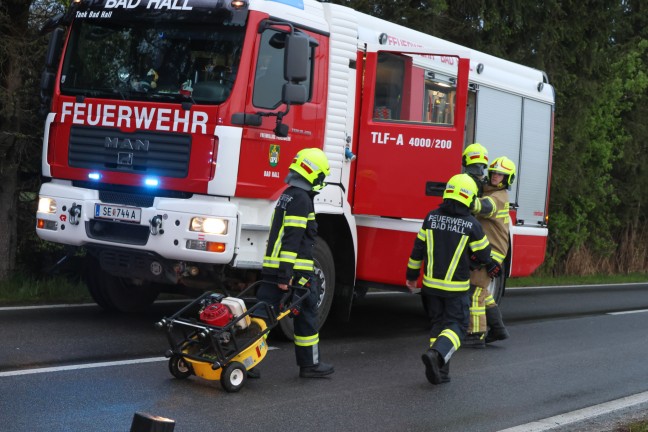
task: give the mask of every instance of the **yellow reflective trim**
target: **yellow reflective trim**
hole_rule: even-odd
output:
[[[479,214],[481,210],[482,206],[481,204],[481,200],[477,199],[475,199],[473,205],[473,207],[472,212],[475,214]]]
[[[263,266],[266,267],[275,268],[279,268],[280,263],[279,260],[269,257],[265,256],[263,262]]]
[[[308,220],[311,221],[312,221],[316,219],[315,215],[316,214],[311,212],[311,213],[308,214]]]
[[[448,281],[452,280],[452,278],[455,272],[466,245],[468,240],[468,236],[462,235],[461,239],[457,247],[454,252],[453,257],[449,265],[445,276],[445,280]]]
[[[500,264],[504,261],[505,257],[506,256],[502,254],[497,252],[492,249],[491,250],[491,257]]]
[[[303,217],[297,217],[291,216],[293,217],[286,217],[284,220],[284,226],[288,226],[300,228],[306,228],[307,224],[307,219]]]
[[[488,295],[485,299],[485,306],[491,306],[496,305],[496,303],[492,295]]]
[[[411,258],[408,261],[408,268],[415,270],[420,270],[420,269],[422,265],[422,260],[415,260]]]
[[[488,200],[491,204],[491,212],[486,215],[486,217],[491,217],[496,213],[497,209],[496,202],[489,196],[484,198],[484,199]]]
[[[417,238],[421,241],[425,241],[426,239],[426,230],[422,229],[421,228],[417,234]]]
[[[428,277],[424,275],[423,280],[423,285],[427,287],[432,288],[439,289],[447,291],[464,291],[468,290],[470,285],[469,281],[447,281]]]
[[[278,257],[281,249],[282,243],[281,241],[283,236],[284,231],[284,227],[282,226],[279,230],[277,236],[277,237],[273,246],[271,254],[272,257]]]
[[[472,251],[474,252],[485,249],[489,244],[487,237],[485,235],[482,239],[471,242],[469,245]]]
[[[433,251],[434,253],[434,238],[432,230],[426,230],[427,253],[427,267],[424,272],[424,280],[426,275],[433,275],[434,256]]]
[[[316,335],[308,336],[299,336],[295,335],[294,337],[294,341],[295,345],[300,346],[312,346],[318,344],[319,340],[319,334],[314,334]]]
[[[445,329],[440,333],[439,337],[445,337],[449,339],[453,345],[455,350],[456,350],[460,347],[461,343],[460,344],[460,339],[456,333],[450,329]]]

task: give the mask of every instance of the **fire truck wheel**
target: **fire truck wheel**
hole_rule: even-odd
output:
[[[243,387],[246,381],[247,377],[247,372],[244,365],[239,362],[232,362],[225,366],[221,374],[221,384],[224,389],[228,392],[232,393],[237,392]]]
[[[317,301],[318,331],[322,327],[330,311],[333,299],[335,288],[335,268],[332,253],[328,245],[323,239],[318,237],[313,252],[313,257],[315,265],[315,275],[319,280],[319,294]],[[293,318],[286,317],[279,322],[279,327],[283,336],[289,340],[293,340],[294,336],[294,329]]]
[[[492,279],[488,289],[490,293],[494,298],[496,303],[499,304],[501,300],[504,290],[506,278],[502,273],[494,279]]]
[[[183,357],[179,355],[173,355],[169,360],[169,369],[171,373],[175,378],[180,379],[185,379],[192,375],[193,371],[191,365],[185,361]]]
[[[154,284],[144,281],[136,281],[129,279],[116,277],[104,271],[97,260],[89,257],[89,261],[86,270],[85,280],[90,294],[97,304],[108,311],[131,312],[140,311],[153,303],[157,298],[159,294],[159,290]]]

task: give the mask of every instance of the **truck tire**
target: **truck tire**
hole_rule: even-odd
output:
[[[125,278],[116,277],[103,270],[97,260],[93,258],[88,258],[88,262],[86,268],[85,281],[89,292],[94,301],[102,308],[109,311],[126,312],[132,312],[139,311],[151,305],[157,298],[159,294],[159,289],[152,283],[145,281],[140,282]]]
[[[496,303],[499,304],[501,300],[504,291],[505,283],[506,278],[505,278],[504,274],[500,273],[496,278],[492,279],[488,289],[490,293],[494,298]]]
[[[335,270],[332,252],[324,240],[318,237],[315,244],[313,252],[313,256],[315,271],[315,276],[319,278],[319,297],[317,303],[317,310],[318,322],[317,329],[320,330],[329,314],[333,300],[335,288]],[[283,336],[289,340],[294,340],[294,326],[292,317],[286,317],[279,322],[279,327]]]

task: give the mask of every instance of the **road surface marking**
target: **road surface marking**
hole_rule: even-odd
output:
[[[117,361],[81,364],[62,366],[19,370],[3,372],[0,372],[0,378],[5,377],[46,373],[93,368],[117,366],[146,363],[168,361],[167,357],[155,357],[149,358]],[[280,349],[277,347],[269,346],[268,351]]]
[[[545,432],[555,430],[559,430],[567,426],[575,424],[579,422],[590,420],[612,413],[618,410],[629,408],[638,405],[648,403],[648,392],[645,392],[575,411],[525,424],[499,431],[500,432]]]
[[[642,309],[644,310],[625,311],[617,312],[613,312],[607,314],[609,315],[621,315],[628,314],[641,313],[648,312],[648,309]]]

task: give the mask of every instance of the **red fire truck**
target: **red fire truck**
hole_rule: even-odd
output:
[[[43,240],[84,248],[89,256],[87,285],[96,303],[108,309],[129,310],[150,304],[161,291],[176,292],[192,289],[240,290],[258,278],[275,201],[285,187],[286,170],[299,148],[321,147],[331,160],[331,175],[315,202],[320,236],[315,249],[316,270],[321,279],[320,322],[324,321],[333,303],[341,314],[348,314],[352,299],[370,288],[403,289],[408,256],[424,215],[439,204],[446,180],[460,171],[464,145],[477,141],[487,147],[491,158],[506,155],[518,164],[518,176],[511,192],[511,252],[505,265],[509,276],[530,275],[542,262],[545,254],[554,103],[554,92],[544,72],[475,51],[338,5],[307,0],[75,0],[67,12],[51,21],[52,34],[41,85],[49,113],[46,119],[41,172],[47,180],[41,187],[36,230]],[[496,298],[503,293],[505,277],[491,284]]]

